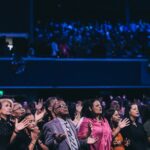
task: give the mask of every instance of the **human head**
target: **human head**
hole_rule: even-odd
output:
[[[114,110],[120,111],[120,105],[118,101],[117,100],[113,100],[110,105],[111,110],[112,109],[116,109]]]
[[[32,113],[26,113],[20,117],[19,122],[20,122],[25,119],[29,120],[28,121],[28,126],[25,128],[28,129],[30,131],[34,130],[34,129],[36,126],[36,124],[34,116]]]
[[[53,110],[56,116],[56,117],[60,117],[63,118],[68,117],[69,114],[68,107],[64,100],[62,99],[58,99],[60,100],[57,100],[53,106]]]
[[[6,117],[11,115],[13,105],[13,101],[11,99],[7,98],[1,98],[0,101],[1,106],[0,109],[0,113],[1,117],[4,116]]]
[[[138,118],[140,114],[138,106],[136,103],[133,103],[129,104],[125,111],[126,113],[125,112],[126,116],[127,117],[131,120],[134,120],[132,119],[137,120],[137,118]]]
[[[94,118],[96,116],[102,116],[102,107],[99,99],[97,98],[92,98],[94,99],[90,99],[84,102],[83,109],[82,110],[83,116],[91,118]]]
[[[108,109],[105,114],[105,116],[107,119],[111,127],[112,128],[116,126],[117,126],[117,125],[120,120],[120,115],[118,111],[114,109]]]
[[[12,113],[13,116],[17,118],[21,117],[25,112],[25,110],[20,103],[15,102],[13,106]]]

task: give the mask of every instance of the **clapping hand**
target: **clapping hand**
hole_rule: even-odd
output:
[[[39,138],[40,132],[39,128],[37,126],[35,127],[34,128],[31,132],[31,139],[33,140],[37,140]]]
[[[22,130],[28,126],[29,124],[28,118],[27,120],[26,118],[24,119],[20,122],[18,124],[18,119],[15,120],[15,132],[18,132]]]
[[[56,133],[52,136],[54,136],[55,140],[59,143],[65,139],[66,139],[66,135],[64,134],[56,134]]]
[[[90,121],[88,125],[89,127],[89,134],[88,132],[89,135],[87,139],[87,144],[93,144],[97,142],[98,140],[98,138],[95,138],[92,136],[93,126],[91,122]]]
[[[130,139],[125,138],[124,143],[124,144],[127,148],[129,146],[131,142]]]
[[[113,143],[114,147],[115,146],[121,145],[121,141],[114,140]]]
[[[90,136],[87,138],[87,144],[93,144],[97,142],[98,140],[98,138],[94,138]]]

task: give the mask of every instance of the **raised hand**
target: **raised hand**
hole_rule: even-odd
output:
[[[22,130],[28,126],[29,124],[28,118],[27,120],[25,117],[25,119],[18,123],[18,119],[15,120],[15,132],[18,132]]]
[[[35,107],[37,111],[38,111],[42,110],[43,106],[43,99],[39,99],[37,104],[37,102],[33,102],[35,103]]]
[[[129,146],[131,142],[130,139],[125,138],[124,142],[123,142],[126,147],[128,147]]]
[[[121,130],[123,128],[130,125],[130,123],[129,119],[125,118],[125,119],[119,121],[118,126]]]
[[[41,121],[45,114],[46,114],[46,110],[44,109],[42,110],[41,111],[41,112],[36,111],[35,116],[35,121],[37,122]]]

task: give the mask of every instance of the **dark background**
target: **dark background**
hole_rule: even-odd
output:
[[[19,33],[22,32],[29,32],[29,27],[30,23],[29,19],[30,7],[30,0],[1,0],[0,7],[0,32],[4,33],[15,32]]]
[[[129,21],[143,19],[147,21],[149,21],[150,17],[149,18],[150,10],[150,1],[148,0],[2,0],[0,6],[0,32],[20,32],[29,32],[30,28],[30,26],[32,23],[36,24],[39,20],[43,22],[47,22],[51,19],[70,19],[75,20],[73,19],[86,20],[93,20],[97,19],[102,21],[103,23],[105,20],[113,22],[120,21],[124,22]],[[29,14],[33,13],[33,19],[32,16]],[[33,1],[33,6],[32,4]]]
[[[45,20],[51,18],[55,18],[63,19],[67,18],[74,19],[99,19],[103,21],[105,20],[109,20],[113,22],[121,20],[122,21],[126,21],[128,17],[132,20],[137,20],[142,18],[146,20],[150,19],[149,18],[150,8],[149,9],[150,4],[150,0],[46,0],[40,1],[42,0],[37,0],[35,4],[36,16],[37,19]]]

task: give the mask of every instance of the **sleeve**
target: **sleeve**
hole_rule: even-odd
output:
[[[144,125],[144,130],[145,130],[148,137],[150,137],[150,120],[148,123],[147,121]]]
[[[81,124],[77,134],[78,134],[78,138],[81,140],[82,139],[83,140],[87,138],[90,134],[90,130],[89,125],[90,121],[89,120],[85,118]]]
[[[44,125],[43,128],[43,132],[44,142],[46,146],[50,147],[57,146],[57,143],[53,136],[53,133],[51,127],[53,125]]]

